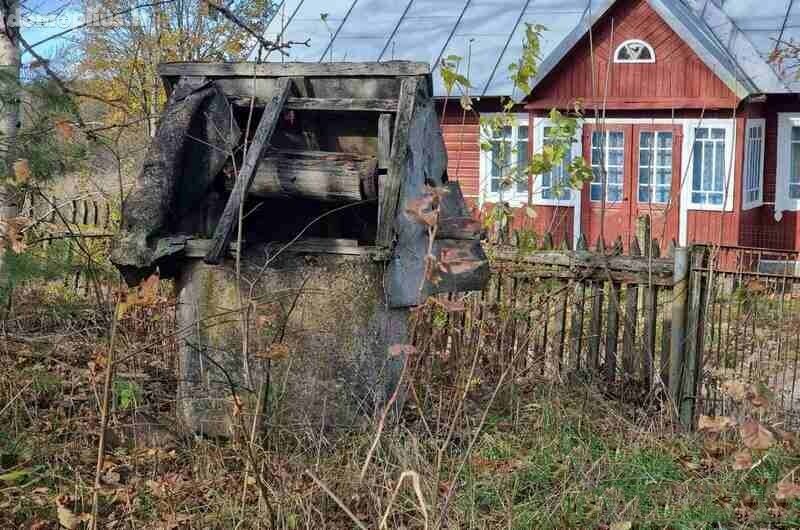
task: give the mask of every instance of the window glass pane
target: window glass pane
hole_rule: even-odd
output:
[[[793,126],[791,130],[792,141],[800,141],[800,126]]]
[[[665,203],[669,202],[670,198],[670,188],[661,186],[656,188],[654,202]]]
[[[800,183],[800,142],[794,143],[793,141],[791,148],[791,156],[790,179],[790,183]]]
[[[671,169],[663,168],[656,168],[656,175],[655,184],[662,186],[669,186],[671,183],[671,175],[672,173]]]
[[[692,185],[692,189],[696,190],[701,188],[702,162],[702,143],[696,141],[693,147],[693,166]]]
[[[656,164],[660,166],[672,166],[672,153],[671,149],[668,150],[660,149],[657,151]]]
[[[653,154],[652,147],[648,149],[640,149],[640,166],[651,166],[653,163],[652,156],[652,152]]]
[[[650,132],[642,132],[640,135],[640,148],[649,148],[653,146],[653,139],[654,133]]]
[[[592,200],[602,200],[603,173],[605,170],[606,186],[606,200],[610,202],[616,202],[622,199],[623,194],[624,150],[624,133],[619,131],[611,131],[607,132],[592,132],[592,154],[593,180],[590,196]]]
[[[702,190],[712,190],[712,183],[714,167],[713,143],[709,142],[705,142],[703,145],[702,170],[702,184],[700,188]]]
[[[724,143],[722,142],[715,142],[715,169],[713,185],[713,189],[716,191],[724,191],[724,176],[727,166],[725,162]]]
[[[704,128],[697,128],[699,129],[695,129],[695,138],[698,139],[703,139],[708,138],[708,129]]]
[[[649,190],[649,186],[651,183],[650,177],[651,173],[651,168],[647,167],[641,167],[639,173],[639,180],[640,186],[646,186]]]
[[[658,136],[658,148],[665,148],[672,149],[672,133],[660,133]]]
[[[528,126],[526,125],[522,125],[518,127],[518,140],[524,140],[528,139]]]
[[[714,128],[716,129],[711,129],[711,138],[714,139],[724,139],[725,137],[725,131],[724,129]]]

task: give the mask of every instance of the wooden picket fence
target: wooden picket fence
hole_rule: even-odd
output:
[[[625,400],[655,400],[668,405],[686,426],[692,425],[697,414],[714,410],[713,395],[720,390],[711,376],[717,359],[743,357],[734,353],[712,355],[705,350],[710,343],[719,348],[718,320],[707,321],[706,313],[750,277],[745,274],[762,274],[755,270],[739,271],[740,280],[723,282],[720,254],[705,246],[679,247],[672,245],[663,254],[650,234],[646,221],[626,249],[620,239],[610,245],[598,240],[590,251],[583,236],[574,250],[552,248],[552,238],[546,235],[538,244],[525,247],[505,245],[486,245],[493,265],[490,283],[484,291],[467,295],[462,306],[442,319],[433,308],[431,326],[422,326],[415,339],[420,349],[464,356],[478,348],[484,370],[500,372],[512,365],[518,375],[533,372],[554,381],[600,379],[608,392]],[[742,326],[741,322],[728,322],[728,327]],[[729,340],[730,349],[738,346]]]
[[[70,198],[50,197],[31,194],[24,199],[22,210],[23,215],[37,222],[46,222],[59,225],[81,225],[103,230],[111,227],[112,206],[106,199],[97,198],[95,194]]]

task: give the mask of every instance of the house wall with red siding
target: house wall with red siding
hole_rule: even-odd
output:
[[[462,108],[457,98],[437,103],[437,108],[441,121],[441,126],[448,157],[448,180],[459,182],[464,196],[472,203],[477,204],[480,193],[480,127],[478,111],[467,111]]]
[[[800,112],[800,103],[796,95],[769,95],[765,103],[746,106],[745,113],[751,118],[765,118],[764,190],[763,195],[764,205],[743,213],[740,229],[741,233],[740,240],[742,245],[761,248],[800,249],[800,212],[784,212],[780,221],[775,221],[774,208],[776,189],[778,140],[778,114],[786,112]]]
[[[576,98],[581,98],[587,107],[597,105],[609,109],[627,109],[734,108],[738,102],[736,97],[649,5],[646,0],[619,1],[595,25],[592,35],[593,51],[587,36],[575,47],[534,91],[528,99],[530,108],[546,109],[551,107],[571,108]],[[656,62],[628,64],[608,63],[619,45],[628,39],[638,39],[649,43],[655,50]]]

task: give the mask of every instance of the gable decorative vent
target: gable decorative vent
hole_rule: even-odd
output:
[[[619,45],[614,54],[614,63],[655,63],[655,52],[651,45],[644,41],[636,39],[632,39],[626,41]]]

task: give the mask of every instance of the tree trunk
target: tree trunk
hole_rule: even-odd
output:
[[[16,140],[19,123],[19,100],[0,105],[0,159],[2,163],[0,167],[0,220],[6,220],[18,216],[18,207],[15,191],[12,184],[13,178],[12,166],[14,159],[14,144]],[[19,81],[20,69],[20,52],[18,36],[19,28],[19,0],[4,0],[0,5],[0,14],[3,18],[0,22],[0,69],[3,75],[0,82],[16,85]],[[5,253],[6,249],[5,245],[0,245],[0,286],[6,283]],[[0,222],[0,236],[5,236],[5,225]]]

